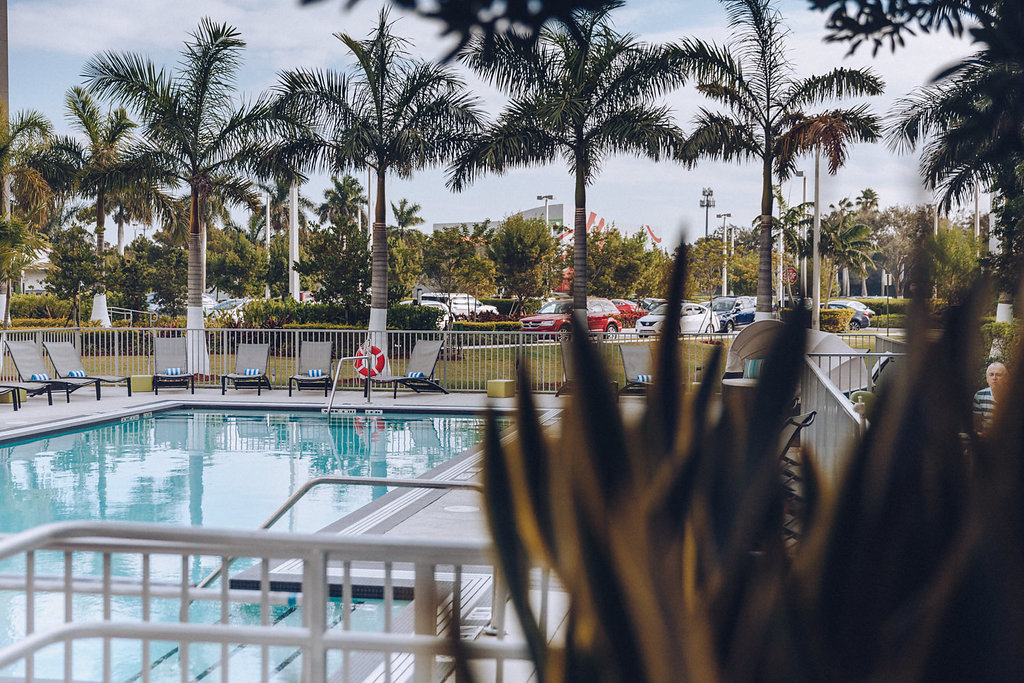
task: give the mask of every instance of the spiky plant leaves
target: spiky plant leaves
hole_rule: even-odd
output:
[[[513,603],[541,681],[546,668],[547,644],[546,634],[541,633],[529,603],[529,574],[532,560],[517,527],[517,510],[512,490],[512,484],[494,413],[489,411],[486,421],[483,479],[484,492],[488,502],[487,511],[488,526],[498,554],[502,572],[508,584],[510,597]]]

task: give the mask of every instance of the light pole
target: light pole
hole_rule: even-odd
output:
[[[545,224],[548,229],[551,229],[549,221],[548,204],[549,200],[554,199],[553,195],[538,195],[536,200],[544,200],[544,212]]]
[[[812,290],[813,294],[812,305],[812,328],[820,331],[820,281],[821,277],[820,250],[820,146],[816,146],[815,151],[814,211],[813,220],[813,243],[812,252],[813,256],[812,279]]]
[[[715,206],[715,201],[713,197],[713,188],[705,187],[702,191],[703,198],[700,201],[700,207],[706,209],[705,234],[705,240],[708,236],[708,232],[709,210]]]
[[[806,227],[803,221],[804,211],[804,207],[807,202],[807,178],[805,173],[801,170],[796,170],[793,175],[802,179],[803,183],[803,197],[801,207],[801,213],[800,234],[801,242],[806,243]],[[802,252],[799,264],[801,288],[801,296],[806,297],[807,293],[806,257]]]
[[[716,214],[716,218],[722,218],[723,222],[722,236],[723,244],[723,256],[722,279],[722,296],[727,295],[727,264],[728,260],[727,243],[727,237],[726,218],[731,217],[731,213],[723,213],[719,214]]]

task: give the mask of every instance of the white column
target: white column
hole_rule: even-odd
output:
[[[300,294],[299,277],[293,266],[298,258],[299,251],[298,238],[298,184],[293,181],[290,189],[289,212],[289,292],[293,299],[298,301]]]
[[[815,152],[814,206],[813,225],[813,248],[812,285],[812,328],[820,331],[820,278],[821,274],[820,251],[820,148],[816,147]]]

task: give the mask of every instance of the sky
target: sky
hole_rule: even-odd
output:
[[[349,69],[352,62],[335,32],[365,38],[374,25],[383,0],[360,0],[353,9],[345,9],[346,0],[323,0],[301,7],[296,0],[9,0],[10,92],[12,110],[35,109],[50,117],[58,132],[69,133],[62,102],[67,89],[82,82],[81,74],[87,59],[104,50],[138,52],[173,70],[185,40],[203,16],[238,27],[247,43],[239,84],[240,97],[251,97],[274,86],[280,72],[295,68]],[[587,211],[630,234],[646,226],[667,246],[704,236],[706,214],[712,230],[722,224],[716,213],[731,213],[730,223],[748,227],[760,212],[760,165],[702,161],[695,167],[618,155],[606,160],[588,191]],[[879,114],[887,112],[896,100],[929,81],[942,68],[972,50],[968,41],[941,34],[918,36],[894,54],[885,49],[874,56],[863,48],[848,57],[848,46],[824,43],[824,16],[808,9],[807,0],[779,0],[777,4],[790,28],[789,55],[798,76],[821,73],[837,66],[870,67],[887,83],[885,95],[864,100]],[[446,190],[444,169],[424,169],[408,181],[389,177],[386,200],[396,205],[402,197],[421,205],[426,227],[434,223],[498,221],[511,214],[542,205],[537,195],[553,195],[552,205],[564,204],[564,220],[571,221],[574,183],[565,164],[559,163],[484,177],[457,195]],[[931,203],[932,197],[919,181],[917,156],[892,154],[883,143],[854,145],[845,167],[834,177],[822,170],[821,199],[823,207],[870,187],[878,193],[881,205]],[[713,0],[631,0],[613,14],[616,30],[660,44],[693,36],[723,44],[730,37],[724,8]],[[416,57],[439,60],[455,45],[437,23],[392,8],[397,33],[409,39],[409,51]],[[690,84],[664,98],[686,133],[694,114],[708,103]],[[497,115],[506,100],[502,94],[466,71],[464,77],[488,114]],[[319,203],[328,184],[328,174],[316,174],[302,188],[302,194]],[[789,204],[802,202],[803,184],[798,177],[786,183],[782,191]],[[699,206],[705,186],[714,190],[715,207],[707,212]],[[807,199],[813,198],[813,158],[800,166],[808,173]],[[988,196],[982,196],[981,211],[988,211]]]

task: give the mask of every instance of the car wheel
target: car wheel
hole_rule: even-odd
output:
[[[559,341],[566,341],[569,339],[571,332],[571,328],[568,326],[562,326],[557,330],[556,335],[556,339]]]
[[[714,333],[715,331],[714,327],[712,323],[709,323],[705,329],[704,332],[706,334]]]
[[[731,333],[735,330],[736,326],[734,321],[731,320],[726,322],[725,327],[725,333]]]
[[[619,330],[618,329],[615,323],[610,323],[606,326],[605,331],[607,333],[615,333]]]

